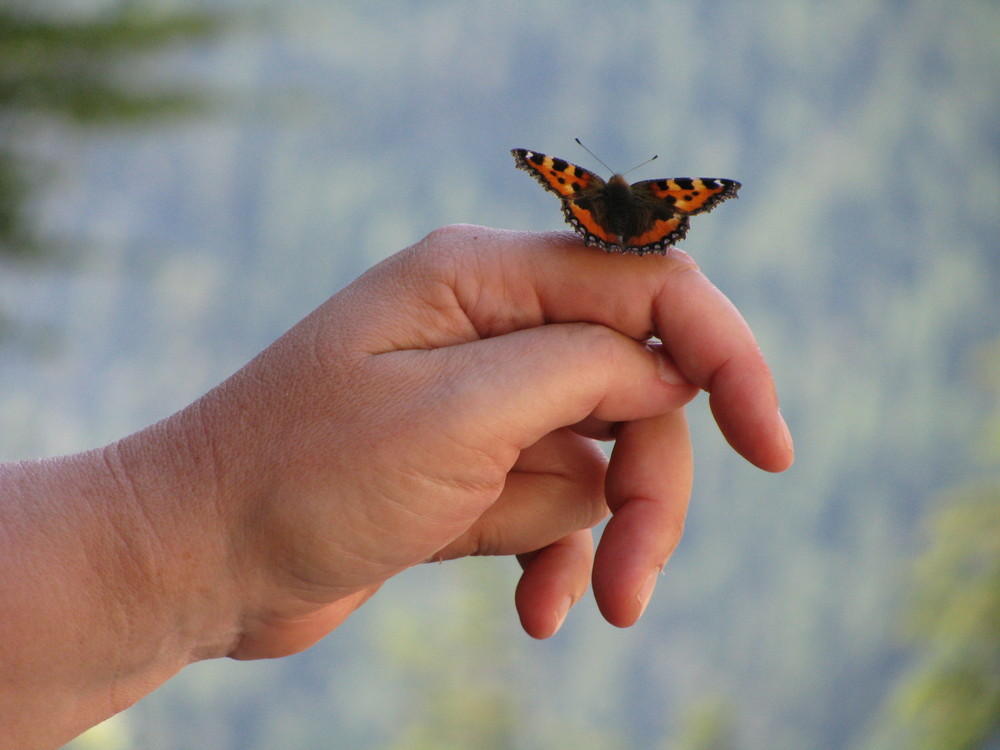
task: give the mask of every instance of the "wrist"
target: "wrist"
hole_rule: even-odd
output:
[[[191,408],[101,450],[101,459],[108,477],[120,488],[118,496],[126,505],[108,507],[106,521],[116,532],[116,552],[111,562],[119,581],[123,609],[130,612],[131,630],[149,638],[150,644],[135,643],[135,654],[148,647],[176,663],[175,672],[190,662],[226,655],[238,640],[241,609],[236,559],[231,543],[235,537],[230,500],[219,472],[211,438]]]
[[[240,612],[230,571],[225,528],[216,510],[218,503],[210,473],[191,447],[190,433],[172,419],[108,447],[78,455],[4,466],[0,471],[0,605],[4,610],[0,665],[0,745],[7,747],[53,747],[130,705],[194,660],[226,655],[239,637]]]

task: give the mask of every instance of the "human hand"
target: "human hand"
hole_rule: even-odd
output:
[[[691,456],[683,407],[700,389],[708,390],[714,416],[732,446],[758,467],[779,472],[792,463],[791,441],[780,417],[770,373],[743,319],[684,253],[674,249],[665,257],[611,255],[588,249],[567,235],[540,235],[462,226],[444,228],[372,269],[300,323],[240,372],[197,404],[197,422],[212,450],[243,595],[242,636],[230,655],[240,658],[284,655],[306,648],[339,624],[389,577],[419,562],[474,554],[519,555],[524,569],[515,600],[523,625],[533,637],[550,636],[586,588],[592,561],[590,528],[612,512],[592,566],[595,598],[608,621],[623,627],[640,617],[659,572],[680,538],[690,492]],[[592,438],[616,438],[609,466]],[[644,345],[655,334],[663,346]]]

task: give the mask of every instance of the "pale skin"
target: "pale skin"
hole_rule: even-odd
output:
[[[545,235],[462,226],[444,228],[378,265],[300,322],[240,371],[184,410],[115,444],[78,455],[2,466],[0,479],[0,747],[57,747],[85,729],[127,707],[194,661],[220,657],[255,659],[299,653],[335,629],[389,578],[419,563],[475,555],[517,555],[523,568],[514,602],[523,627],[533,638],[551,637],[591,581],[596,602],[610,624],[627,627],[641,617],[659,573],[680,539],[691,489],[692,458],[683,406],[701,390],[709,391],[713,416],[733,448],[762,470],[782,471],[792,463],[793,450],[767,366],[743,317],[680,250],[656,257],[606,254],[567,234]],[[595,553],[590,529],[612,513]],[[609,463],[596,441],[616,439]]]

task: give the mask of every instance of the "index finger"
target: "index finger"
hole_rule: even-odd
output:
[[[733,304],[707,279],[690,257],[673,247],[664,255],[638,256],[605,252],[587,247],[572,233],[528,233],[469,226],[453,226],[437,230],[420,243],[389,260],[388,267],[400,262],[409,264],[407,280],[389,305],[412,305],[416,299],[434,320],[419,319],[411,326],[401,319],[393,329],[393,340],[382,345],[394,348],[428,348],[451,345],[553,323],[588,322],[607,326],[639,341],[657,336],[682,374],[691,382],[709,393],[713,415],[731,446],[758,467],[772,471],[785,470],[794,459],[791,438],[781,416],[772,375],[748,325]]]
[[[672,247],[665,256],[608,254],[585,246],[572,234],[529,235],[533,242],[516,232],[489,239],[509,245],[504,252],[522,255],[523,262],[510,265],[527,271],[539,304],[538,317],[551,322],[582,320],[603,324],[639,339],[653,335],[660,338],[674,362],[687,379],[710,394],[710,405],[717,423],[732,447],[754,464],[769,471],[782,471],[790,466],[794,453],[791,438],[781,414],[772,374],[750,328],[734,305],[715,287],[686,253]],[[499,319],[495,312],[480,323],[493,329],[539,322],[523,312],[531,305],[511,312],[506,320]],[[478,304],[467,305],[475,324],[477,311],[485,309],[480,295]],[[518,287],[517,281],[506,279],[503,288]],[[513,297],[532,299],[529,291]]]

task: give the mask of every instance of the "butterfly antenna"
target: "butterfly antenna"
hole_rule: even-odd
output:
[[[575,138],[575,140],[587,153],[608,170],[608,172],[615,173],[615,170],[612,169],[606,164],[581,142],[579,138]],[[626,171],[621,174],[624,175],[642,167],[658,158],[658,154],[654,156]]]
[[[575,140],[584,150],[607,170],[611,173],[613,173],[616,171],[609,167],[587,147],[581,142],[579,138],[575,138]]]
[[[659,155],[654,155],[654,156],[637,165],[621,174],[625,175],[642,167],[657,159]]]

